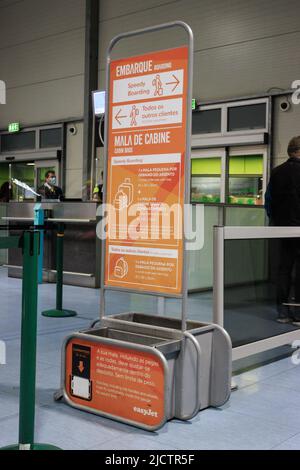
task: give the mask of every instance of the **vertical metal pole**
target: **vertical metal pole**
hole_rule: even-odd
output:
[[[56,272],[57,270],[56,279],[56,310],[62,310],[63,298],[63,250],[64,228],[64,224],[59,224],[58,226],[56,242]]]
[[[186,137],[185,160],[185,183],[184,204],[189,204],[190,204],[190,183],[191,173],[190,169],[191,165],[191,143],[192,121],[192,97],[193,75],[194,44],[193,37],[193,33],[189,26],[183,23],[181,25],[185,30],[188,36],[188,88],[186,102]],[[181,330],[186,332],[188,303],[188,258],[186,250],[186,243],[187,245],[186,235],[187,229],[186,224],[189,219],[187,216],[188,209],[184,205],[183,224],[183,258],[182,281],[182,319]],[[188,223],[192,223],[191,219]],[[180,25],[179,21],[177,25]]]
[[[85,62],[84,85],[84,124],[83,147],[83,200],[89,200],[91,195],[89,194],[91,185],[90,179],[91,175],[91,170],[92,158],[94,150],[92,147],[92,128],[93,116],[91,94],[92,91],[97,89],[98,77],[98,58],[99,36],[99,0],[86,0],[85,3],[86,7],[85,24]]]
[[[108,140],[110,116],[110,109],[109,105],[110,99],[110,69],[111,57],[110,55],[113,47],[113,43],[111,43],[108,49],[106,59],[106,82],[105,105],[105,110],[104,133],[104,147],[103,170],[103,193],[102,204],[106,204],[107,198],[107,187],[108,165]],[[106,307],[105,288],[106,246],[106,237],[101,242],[101,273],[100,277],[101,281],[100,294],[100,322],[105,315]]]
[[[19,426],[19,444],[20,448],[32,448],[34,441],[35,399],[36,363],[36,347],[37,325],[38,274],[39,234],[36,230],[33,232],[24,232],[23,245],[23,270],[22,293],[22,314],[21,337],[21,358],[20,373]]]
[[[38,260],[38,282],[40,285],[43,281],[43,264],[44,242],[44,232],[45,231],[41,230],[39,231],[40,235],[40,246]],[[40,202],[39,202],[35,204],[34,211],[34,225],[44,225],[44,211],[42,207]]]
[[[230,162],[229,149],[227,146],[225,149],[225,176],[224,174],[225,181],[221,183],[224,184],[225,184],[225,205],[228,204],[229,204],[229,195],[230,197],[229,190],[229,179],[230,175],[229,168]],[[225,214],[225,219],[226,217],[226,212]]]
[[[213,230],[213,322],[223,327],[224,323],[224,227],[215,226]]]
[[[19,437],[18,444],[11,445],[3,448],[0,450],[58,450],[58,447],[46,444],[38,444],[34,443],[35,405],[36,365],[37,322],[38,286],[38,260],[40,241],[40,232],[31,230],[23,233],[22,241],[23,265],[22,296],[21,342],[20,367],[20,383],[19,406]]]
[[[166,301],[165,297],[163,297],[159,296],[158,298],[157,296],[157,314],[160,316],[164,316],[165,314],[165,301]]]
[[[95,186],[97,182],[95,176],[95,161],[96,145],[95,132],[96,120],[94,112],[93,111],[92,130],[92,139],[91,158],[91,165],[90,184],[90,200],[94,199],[93,198],[93,193]]]
[[[72,317],[77,315],[76,311],[67,309],[63,309],[63,252],[64,230],[64,226],[63,222],[58,224],[56,239],[56,301],[56,308],[42,312],[42,315],[46,317],[53,317],[57,318]]]

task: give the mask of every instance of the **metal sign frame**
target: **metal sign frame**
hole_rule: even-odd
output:
[[[140,29],[125,33],[120,34],[113,38],[108,47],[106,65],[106,85],[105,108],[106,112],[105,129],[104,164],[103,201],[106,202],[107,198],[107,181],[108,159],[108,146],[109,124],[111,118],[109,106],[110,88],[110,74],[111,55],[114,48],[121,40],[145,34],[159,32],[163,30],[175,28],[180,28],[184,30],[187,36],[187,43],[181,45],[187,45],[188,49],[188,72],[186,102],[186,133],[185,154],[184,193],[184,210],[182,224],[183,231],[182,272],[182,287],[181,294],[172,294],[122,288],[123,287],[105,286],[106,239],[102,241],[101,280],[100,319],[105,316],[105,291],[109,290],[113,291],[133,293],[145,295],[153,295],[157,297],[174,298],[182,299],[182,331],[186,331],[187,313],[188,281],[188,275],[186,247],[186,233],[185,226],[188,219],[185,204],[189,203],[190,195],[190,168],[192,110],[193,59],[194,47],[193,33],[190,27],[184,21],[175,21],[151,27]],[[161,49],[155,52],[163,51],[165,49]],[[121,60],[127,57],[120,57]]]

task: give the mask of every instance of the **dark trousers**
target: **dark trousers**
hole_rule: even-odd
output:
[[[295,303],[300,303],[300,239],[280,239],[280,255],[278,276],[277,283],[277,306],[279,317],[283,317],[292,316],[299,321],[300,317],[300,307],[295,307],[291,308],[281,305],[284,303],[290,303],[290,296],[292,281],[293,270],[295,269],[294,290]]]

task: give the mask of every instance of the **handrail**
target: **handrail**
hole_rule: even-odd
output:
[[[232,240],[255,239],[265,239],[288,238],[295,238],[300,237],[300,227],[292,226],[285,227],[283,226],[224,226],[223,229],[224,236],[224,240]]]
[[[96,222],[96,219],[83,219],[77,218],[79,219],[73,218],[47,218],[46,221],[51,222],[56,222],[75,223],[87,223]],[[3,220],[10,221],[31,221],[35,219],[32,217],[17,217],[8,216],[0,218]]]

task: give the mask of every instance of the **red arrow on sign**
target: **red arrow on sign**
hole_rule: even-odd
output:
[[[121,125],[121,123],[120,119],[122,118],[126,118],[127,116],[119,114],[121,113],[121,108],[115,116],[115,120],[116,119],[119,125]]]
[[[172,90],[172,92],[174,91],[180,82],[177,77],[173,74],[172,75],[175,80],[176,81],[166,83],[166,85],[175,85]]]
[[[80,361],[79,364],[78,368],[81,374],[84,370],[84,366],[83,361]]]

